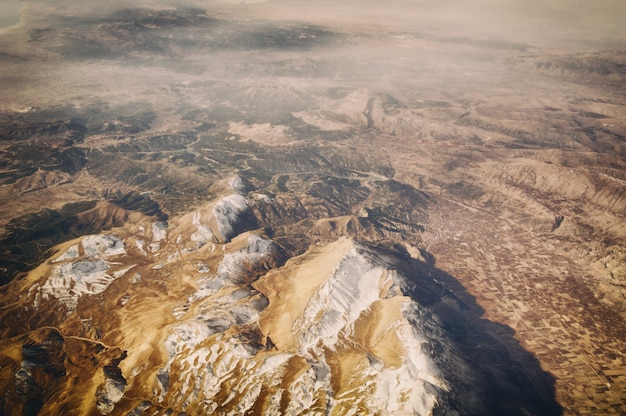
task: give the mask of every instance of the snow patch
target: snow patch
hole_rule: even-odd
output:
[[[55,298],[59,300],[68,307],[69,312],[75,310],[78,301],[81,296],[87,294],[97,294],[103,292],[115,278],[105,274],[109,267],[105,261],[101,259],[93,259],[61,264],[52,268],[52,272],[46,283],[42,285],[40,290],[43,299]]]
[[[152,231],[153,241],[156,242],[166,240],[167,236],[167,223],[163,221],[159,221],[152,224]]]
[[[248,181],[247,181],[240,176],[237,175],[230,179],[228,183],[229,187],[236,192],[240,194],[247,194],[251,187]]]
[[[181,256],[180,252],[176,251],[168,256],[166,262],[167,264],[174,262],[179,259],[181,258]]]
[[[204,225],[201,220],[201,212],[194,212],[192,220],[192,224],[196,226],[196,231],[191,235],[190,239],[198,243],[198,246],[203,246],[208,243],[213,241],[213,234],[208,226]]]
[[[125,275],[128,271],[136,266],[136,264],[132,264],[134,265],[131,265],[115,271],[114,273],[113,271],[113,277],[116,279]]]
[[[122,399],[126,385],[124,381],[106,377],[104,384],[98,387],[97,392],[97,402],[96,406],[98,411],[101,415],[107,415],[112,413],[117,403]]]
[[[222,238],[223,242],[228,242],[234,237],[240,233],[251,229],[250,225],[253,218],[252,213],[244,197],[237,194],[226,196],[216,203],[212,209],[213,215],[216,221],[217,229]]]
[[[84,250],[85,254],[88,258],[101,257],[105,258],[125,254],[126,252],[123,240],[115,236],[99,234],[97,235],[93,235],[87,236],[82,239],[81,244]]]
[[[266,300],[255,291],[246,286],[233,289],[224,287],[236,285],[235,281],[243,279],[268,256],[274,253],[278,248],[272,241],[256,235],[250,235],[244,248],[236,252],[225,254],[214,276],[206,276],[198,280],[200,288],[187,302],[173,311],[176,318],[184,321],[172,327],[165,344],[168,355],[168,363],[157,373],[157,383],[161,388],[157,394],[160,399],[174,403],[184,409],[187,402],[203,403],[205,413],[210,414],[229,402],[237,401],[236,414],[243,414],[250,410],[260,395],[262,386],[258,381],[264,378],[263,374],[267,372],[266,378],[280,379],[286,371],[286,365],[292,354],[281,354],[269,357],[262,363],[257,363],[255,357],[262,346],[244,338],[230,335],[230,328],[241,326],[251,329],[259,319],[259,313],[267,304]],[[231,378],[233,373],[246,374],[233,388],[228,397],[215,401],[222,395],[224,380]],[[170,368],[185,369],[178,373],[175,388],[170,383]],[[198,270],[208,273],[210,268],[204,263],[198,262]],[[185,314],[193,308],[193,315]],[[224,290],[223,295],[219,296],[219,290]]]
[[[224,285],[223,279],[214,277],[204,277],[198,281],[199,288],[192,297],[195,300],[201,299],[212,295],[218,292]]]
[[[338,265],[333,273],[324,283],[317,292],[309,301],[300,320],[294,322],[294,331],[300,334],[300,347],[308,348],[321,342],[329,348],[333,348],[337,342],[340,331],[345,330],[348,334],[352,332],[352,326],[362,313],[380,298],[381,288],[389,278],[383,278],[383,269],[369,263],[367,259],[353,247],[346,255]]]
[[[69,261],[77,259],[79,256],[79,245],[77,244],[73,244],[75,245],[70,246],[67,251],[52,261],[52,263],[56,263],[64,261]]]
[[[107,273],[111,264],[104,260],[111,257],[125,254],[126,252],[123,240],[115,236],[98,234],[84,237],[80,242],[86,257],[77,261],[67,261],[67,259],[77,259],[73,256],[78,253],[78,245],[70,247],[68,251],[57,259],[58,263],[62,257],[65,261],[52,267],[50,275],[46,281],[39,289],[42,299],[56,298],[67,307],[68,313],[74,311],[79,299],[84,295],[92,295],[101,293],[106,290],[113,281],[122,276],[135,265],[117,270],[112,275]],[[68,252],[72,253],[65,256]]]
[[[257,235],[251,234],[248,238],[248,243],[246,247],[238,251],[225,254],[218,266],[215,276],[207,276],[202,278],[198,281],[199,289],[193,296],[194,299],[200,299],[212,295],[216,293],[225,286],[231,286],[247,281],[254,270],[261,266],[263,260],[269,258],[275,254],[278,248],[272,241],[261,237]],[[198,266],[200,272],[209,272],[208,267],[201,262]]]
[[[208,264],[207,264],[203,262],[199,262],[197,265],[198,271],[198,273],[205,274],[210,272],[210,268],[209,268]]]
[[[411,307],[417,307],[411,299],[403,297],[400,288],[405,278],[395,270],[393,259],[377,253],[367,248],[354,244],[337,263],[335,267],[307,301],[300,316],[294,321],[291,329],[298,341],[297,355],[308,360],[310,367],[289,383],[289,401],[287,410],[288,414],[302,414],[313,405],[312,398],[324,394],[329,399],[329,413],[360,414],[359,410],[367,409],[367,414],[430,414],[437,401],[437,392],[447,388],[432,360],[423,350],[423,345],[426,341],[414,330],[407,317]],[[346,380],[340,395],[335,394],[329,365],[319,365],[353,347],[355,354],[360,355],[367,346],[358,343],[363,332],[355,333],[356,323],[367,313],[375,307],[379,310],[381,300],[397,299],[394,303],[401,313],[397,315],[387,315],[391,320],[385,323],[385,336],[395,336],[402,347],[392,355],[398,360],[392,364],[377,358],[376,353],[369,350],[368,361],[355,361],[354,378]],[[270,303],[281,300],[277,297],[269,299]]]
[[[298,351],[275,351],[270,342],[264,348],[259,327],[259,315],[269,300],[249,287],[249,280],[265,267],[264,262],[276,256],[278,248],[271,240],[251,233],[244,248],[237,251],[227,252],[212,273],[207,264],[201,261],[194,263],[198,273],[204,274],[197,282],[200,289],[172,311],[178,322],[171,326],[165,345],[168,356],[166,365],[157,372],[155,398],[183,410],[192,402],[199,407],[193,410],[206,414],[213,414],[228,406],[234,414],[244,414],[251,411],[261,396],[265,402],[264,413],[306,414],[318,404],[321,396],[328,401],[326,409],[327,413],[358,414],[430,414],[436,403],[437,388],[445,388],[431,359],[422,350],[423,340],[406,319],[396,318],[387,329],[398,337],[404,350],[398,365],[390,366],[370,353],[371,361],[364,360],[347,389],[336,396],[331,378],[336,364],[327,364],[337,351],[355,345],[355,324],[377,301],[395,296],[401,296],[402,276],[394,270],[393,261],[355,244],[351,247],[308,301],[300,318],[295,321],[293,328],[300,345]],[[242,197],[235,195],[225,200],[231,202],[215,205],[214,212],[226,218],[234,218],[248,206]],[[302,370],[292,376],[290,372],[302,364]],[[199,213],[193,223],[197,226],[201,220]],[[229,390],[224,394],[223,384],[228,382]],[[411,311],[402,307],[403,317]],[[356,354],[362,353],[361,347],[355,347]],[[292,378],[285,384],[288,374]]]
[[[244,281],[248,276],[250,271],[259,266],[264,259],[269,257],[278,250],[277,246],[270,240],[266,239],[252,233],[248,238],[248,242],[247,247],[236,252],[225,254],[217,269],[218,278],[233,283],[239,283]]]
[[[279,353],[272,355],[268,356],[263,362],[259,368],[258,371],[262,373],[266,373],[270,371],[275,370],[285,365],[288,361],[293,355],[289,353]]]
[[[141,254],[146,255],[147,253],[144,248],[145,241],[143,240],[135,240],[135,244],[137,248]]]

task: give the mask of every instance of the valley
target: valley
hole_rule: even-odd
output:
[[[544,415],[623,414],[626,389],[626,56],[620,48],[575,49],[558,40],[459,34],[398,21],[372,25],[340,14],[334,19],[271,17],[274,3],[163,6],[127,8],[110,6],[96,13],[83,4],[53,13],[54,5],[28,1],[22,12],[22,24],[0,31],[0,84],[0,409],[7,415],[64,414],[425,414]]]

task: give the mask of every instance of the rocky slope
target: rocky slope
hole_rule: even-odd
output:
[[[95,11],[90,3],[24,1],[21,25],[0,30],[0,394],[0,413],[9,415],[78,414],[446,414],[623,414],[626,395],[626,257],[625,62],[621,37],[597,38],[619,14],[605,15],[594,31],[586,25],[606,11],[586,9],[585,25],[564,23],[574,12],[527,2],[516,26],[482,13],[503,13],[504,3],[470,9],[476,21],[459,20],[447,11],[471,8],[452,1],[444,14],[440,5],[392,0],[394,7],[336,5],[318,0],[299,5],[309,13],[294,15],[278,0],[249,4],[185,2],[186,6],[136,2],[134,9],[112,1]],[[547,28],[540,40],[532,28]]]
[[[401,252],[355,242],[347,236],[311,246],[304,254],[287,259],[288,252],[265,235],[232,228],[233,224],[246,224],[253,200],[233,193],[213,203],[207,219],[200,210],[169,221],[130,223],[112,234],[88,235],[59,246],[58,253],[16,283],[3,295],[7,303],[3,310],[3,409],[12,414],[19,409],[25,414],[79,413],[122,414],[137,412],[184,412],[188,414],[345,414],[374,413],[391,414],[472,413],[497,414],[504,409],[552,412],[559,407],[527,377],[545,377],[538,366],[522,369],[524,355],[505,358],[516,375],[503,386],[480,374],[462,350],[469,347],[448,324],[465,327],[477,337],[485,337],[489,330],[476,306],[470,306],[435,279],[427,276],[428,265]],[[75,343],[97,352],[87,367],[75,350]],[[79,381],[83,387],[80,393],[62,394],[69,384]],[[491,340],[495,349],[515,341],[506,337]],[[504,403],[495,392],[509,395]],[[16,325],[25,322],[27,333]],[[494,359],[494,369],[504,364]],[[466,316],[453,312],[466,309]],[[514,392],[526,389],[524,396]]]

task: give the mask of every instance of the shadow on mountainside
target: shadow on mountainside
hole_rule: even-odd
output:
[[[12,219],[5,227],[6,232],[0,236],[0,286],[6,285],[19,275],[36,267],[52,254],[50,250],[57,245],[81,236],[98,233],[113,227],[121,226],[128,221],[128,217],[134,212],[162,221],[167,219],[167,215],[161,209],[158,203],[146,196],[131,192],[127,194],[118,193],[109,195],[105,202],[93,200],[65,204],[62,208],[56,210],[47,208],[40,211],[26,214]]]
[[[429,338],[426,345],[438,368],[444,372],[450,387],[434,411],[434,415],[461,414],[466,415],[561,415],[564,411],[555,396],[555,378],[542,369],[536,357],[522,347],[515,337],[515,331],[508,326],[482,318],[485,311],[465,289],[455,277],[435,267],[435,259],[430,253],[422,252],[425,263],[402,254],[402,261],[398,262],[399,271],[409,279],[408,287],[402,290],[419,305],[410,315],[410,322]]]

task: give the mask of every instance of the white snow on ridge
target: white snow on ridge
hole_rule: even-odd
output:
[[[135,245],[140,253],[144,255],[148,254],[147,253],[144,248],[145,241],[143,240],[138,239],[136,240],[135,241]]]
[[[202,247],[210,243],[227,243],[240,234],[256,227],[255,217],[250,208],[247,198],[240,194],[232,194],[223,197],[215,202],[207,205],[192,213],[185,215],[172,232],[176,239],[176,244],[194,242],[194,245],[185,245],[191,250]],[[240,187],[235,182],[234,187]]]
[[[269,365],[263,370],[255,369],[254,348],[237,337],[224,336],[225,332],[234,325],[247,325],[258,320],[259,307],[256,293],[249,290],[242,294],[232,293],[212,300],[195,308],[195,314],[188,320],[173,327],[165,344],[168,354],[168,362],[160,371],[161,400],[168,395],[178,406],[183,397],[198,402],[201,398],[206,407],[205,412],[212,413],[218,405],[213,400],[221,393],[223,380],[232,377],[233,373],[239,372],[251,375],[243,378],[237,388],[238,392],[245,392],[244,397],[238,399],[239,406],[243,409],[250,408],[260,393],[260,386],[252,375],[260,371],[275,371],[275,366]],[[176,376],[176,385],[167,387],[161,380],[169,380],[169,374],[172,368],[185,369]],[[282,364],[288,357],[276,360]]]
[[[165,222],[159,221],[161,222],[156,222],[152,224],[152,231],[153,241],[155,242],[159,242],[167,239],[167,223]]]
[[[165,346],[168,353],[168,362],[159,372],[158,382],[160,386],[159,399],[170,401],[184,409],[185,401],[202,402],[206,413],[211,413],[230,400],[237,400],[237,409],[243,413],[252,407],[261,394],[261,380],[276,380],[270,384],[277,384],[286,371],[285,364],[293,354],[270,355],[260,362],[256,362],[255,353],[262,347],[250,344],[245,338],[241,339],[237,336],[227,335],[232,327],[255,325],[259,318],[259,313],[267,304],[259,293],[245,285],[239,286],[238,282],[245,280],[258,264],[275,253],[278,248],[272,241],[254,234],[249,234],[245,248],[224,255],[214,274],[205,276],[199,280],[199,290],[189,298],[186,306],[174,311],[178,319],[187,316],[185,320],[171,327]],[[247,374],[238,380],[230,397],[216,401],[221,394],[223,381],[234,374]],[[205,263],[198,263],[198,271],[211,272]],[[188,310],[193,310],[193,316],[185,315]],[[219,295],[220,289],[224,295]]]
[[[387,283],[388,277],[384,277],[383,269],[368,262],[365,256],[359,253],[356,248],[352,248],[341,261],[331,276],[327,279],[319,290],[309,301],[301,319],[295,322],[293,331],[300,334],[300,346],[306,348],[316,345],[321,341],[326,347],[333,348],[341,331],[352,332],[351,327],[361,314],[380,298],[382,286]]]
[[[440,377],[440,373],[428,355],[423,352],[422,347],[423,341],[406,319],[396,323],[395,333],[399,338],[405,350],[404,364],[397,368],[371,368],[370,376],[372,377],[374,389],[373,394],[368,395],[368,403],[371,408],[380,407],[382,403],[388,414],[404,414],[407,409],[411,409],[412,413],[422,415],[430,414],[437,401],[437,397],[431,385],[446,391],[446,385]]]
[[[248,245],[243,249],[230,253],[225,254],[218,266],[215,276],[208,276],[204,277],[198,281],[199,289],[192,297],[196,300],[209,296],[218,292],[222,287],[234,285],[246,280],[250,269],[257,267],[263,259],[272,255],[278,248],[272,241],[259,236],[255,234],[250,234],[248,238]],[[209,271],[203,267],[201,273]]]
[[[372,359],[358,365],[354,377],[341,386],[341,394],[334,396],[331,382],[318,384],[307,383],[308,391],[328,391],[333,401],[333,409],[342,414],[351,414],[348,410],[362,406],[371,414],[430,414],[437,401],[437,390],[446,388],[433,361],[422,349],[425,340],[416,332],[408,321],[406,304],[415,305],[411,299],[403,297],[400,290],[404,277],[395,270],[394,259],[376,253],[355,243],[337,262],[335,267],[309,298],[300,316],[293,321],[292,332],[298,340],[297,354],[302,357],[315,357],[315,361],[337,360],[346,348],[357,345],[354,353],[362,354],[361,348],[368,348],[367,342],[373,342],[379,349],[369,350]],[[365,316],[369,319],[382,319],[370,321],[373,329],[378,325],[384,325],[384,329],[378,336],[398,340],[388,344],[372,339],[361,345],[359,340],[365,335],[362,326],[355,332],[356,323]],[[294,414],[299,413],[297,403],[306,402],[309,392],[291,393]],[[315,267],[315,258],[310,266],[305,257],[300,267]],[[281,301],[279,297],[270,298],[270,304]],[[371,310],[379,311],[372,315],[367,315]]]
[[[116,279],[126,274],[128,271],[136,266],[136,264],[132,264],[128,266],[127,266],[113,272],[113,275]]]
[[[430,357],[422,351],[423,340],[405,317],[414,302],[401,296],[402,277],[394,268],[393,260],[356,244],[345,252],[327,278],[308,301],[300,318],[295,321],[293,329],[299,341],[297,350],[277,350],[271,346],[263,347],[237,335],[238,327],[255,328],[268,299],[241,284],[250,268],[277,249],[271,240],[252,234],[245,249],[225,254],[214,275],[205,276],[199,290],[180,313],[181,321],[172,327],[166,343],[169,359],[159,374],[160,390],[157,395],[164,404],[180,406],[184,410],[187,403],[200,403],[206,413],[217,412],[222,406],[235,403],[237,411],[242,414],[251,409],[262,399],[265,413],[279,412],[288,396],[286,414],[316,414],[321,396],[328,400],[325,409],[332,414],[359,414],[357,409],[380,415],[430,414],[437,401],[437,389],[446,387]],[[402,305],[400,317],[389,318],[384,334],[396,337],[404,349],[399,364],[390,365],[372,353],[354,369],[354,379],[344,381],[339,393],[331,379],[345,350],[354,347],[362,335],[362,329],[355,333],[356,322],[373,308],[398,296],[393,304]],[[284,388],[285,377],[299,365],[301,370]],[[359,356],[367,345],[356,346],[352,356]],[[224,397],[223,382],[229,379],[229,396]],[[193,310],[193,317],[185,312]]]
[[[80,297],[85,294],[97,294],[103,292],[115,278],[105,274],[109,267],[105,261],[101,259],[94,259],[92,260],[83,260],[75,262],[67,262],[54,267],[50,276],[46,282],[40,289],[43,299],[47,299],[51,297],[58,299],[67,306],[69,310],[74,310]]]
[[[436,389],[445,387],[430,357],[422,351],[423,340],[403,315],[388,313],[384,318],[373,318],[388,300],[402,294],[403,278],[394,268],[393,260],[349,240],[335,257],[312,257],[311,267],[320,266],[314,261],[327,262],[319,284],[311,287],[312,296],[302,299],[296,320],[291,328],[297,340],[297,347],[282,348],[279,342],[274,345],[268,335],[264,338],[259,325],[260,317],[269,302],[281,302],[280,295],[270,299],[250,286],[251,281],[280,250],[273,240],[249,233],[246,246],[236,251],[245,236],[223,248],[228,250],[216,267],[213,257],[193,259],[192,267],[202,276],[196,281],[198,289],[188,297],[187,304],[172,311],[178,321],[170,326],[165,342],[168,358],[156,377],[155,398],[165,405],[184,409],[192,403],[207,414],[215,413],[230,403],[239,415],[251,411],[263,400],[265,414],[286,409],[286,414],[311,414],[320,410],[320,398],[326,399],[325,410],[332,414],[346,414],[345,409],[365,409],[372,414],[429,414],[437,402]],[[131,264],[129,255],[112,264],[111,258],[126,254],[124,241],[114,235],[91,235],[83,238],[55,260],[48,278],[38,289],[42,299],[57,299],[72,312],[82,296],[102,293],[115,281],[136,267],[144,271],[149,265]],[[158,270],[166,263],[176,263],[188,253],[180,245],[186,234],[199,245],[206,245],[219,235],[228,241],[246,227],[250,210],[246,198],[240,195],[229,195],[216,202],[211,213],[206,209],[188,216],[177,239],[175,231],[171,232],[169,242],[166,222],[152,223],[152,243],[146,235],[155,262],[151,269]],[[376,350],[362,328],[365,318],[373,326],[379,323],[384,332],[399,342],[398,361],[384,361],[385,345]],[[122,392],[110,383],[102,387],[113,400],[119,400]],[[336,372],[354,371],[354,377],[341,381],[338,389]],[[129,240],[144,252],[144,240]],[[394,306],[404,302],[413,303],[409,298],[396,297]],[[132,283],[140,282],[141,275],[136,272]],[[336,361],[348,358],[344,368]],[[230,389],[224,394],[225,381]]]
[[[77,259],[79,256],[79,248],[78,244],[74,244],[68,248],[68,250],[54,260],[53,259],[52,263],[56,263],[64,261],[68,261]]]
[[[277,250],[276,245],[271,241],[254,234],[251,234],[248,238],[248,244],[246,248],[235,252],[225,254],[217,269],[218,278],[232,282],[238,282],[245,278],[248,269],[256,267],[262,259],[270,255]]]
[[[229,180],[228,184],[231,189],[240,194],[245,194],[248,192],[249,186],[244,179],[240,176],[236,175]]]
[[[81,296],[99,294],[106,290],[112,282],[123,275],[135,265],[115,271],[112,275],[107,273],[110,268],[110,264],[106,260],[112,257],[122,255],[126,253],[124,241],[115,236],[99,234],[86,236],[80,242],[84,252],[84,258],[77,260],[79,252],[78,245],[73,245],[65,253],[55,260],[56,265],[52,267],[50,275],[46,282],[38,289],[43,299],[56,298],[68,307],[68,312],[74,311]]]
[[[215,204],[212,211],[217,225],[217,230],[222,237],[226,242],[235,237],[238,231],[236,228],[242,221],[243,217],[250,209],[244,197],[236,194],[226,196]]]
[[[81,244],[84,250],[85,254],[88,258],[103,257],[103,258],[121,255],[126,253],[123,240],[117,237],[108,235],[99,234],[97,235],[93,235],[87,236],[82,239]]]
[[[208,243],[213,241],[213,234],[208,226],[204,225],[201,220],[201,213],[196,211],[193,215],[192,224],[196,226],[197,231],[192,234],[190,238],[193,241],[197,242],[200,247]]]

